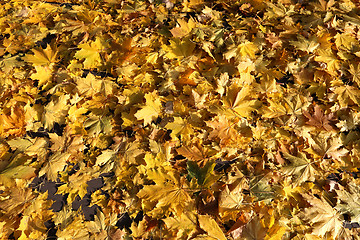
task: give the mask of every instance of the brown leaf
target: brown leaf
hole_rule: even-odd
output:
[[[315,105],[314,108],[314,113],[312,114],[308,111],[304,111],[303,113],[308,119],[308,121],[306,123],[311,126],[313,126],[319,129],[323,128],[324,130],[329,131],[336,130],[336,126],[335,128],[332,123],[333,122],[335,121],[334,117],[334,113],[331,113],[327,115],[325,115],[323,111],[320,107],[319,105]]]

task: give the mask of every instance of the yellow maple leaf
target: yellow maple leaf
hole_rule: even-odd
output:
[[[52,76],[52,70],[51,68],[47,66],[35,65],[36,73],[34,73],[29,77],[34,80],[39,80],[38,85],[39,86],[43,88],[43,84],[44,86],[47,82],[48,83]]]
[[[140,238],[144,237],[145,234],[147,229],[146,222],[146,220],[144,219],[139,222],[140,223],[132,222],[130,229],[132,232],[132,236],[135,238]]]
[[[170,59],[180,59],[191,56],[195,48],[195,43],[191,42],[188,38],[186,38],[182,40],[178,39],[170,40],[169,39],[170,45],[162,45],[162,49],[166,52],[165,57],[169,58]]]
[[[301,35],[299,35],[297,36],[298,40],[296,41],[290,41],[290,44],[297,48],[297,49],[305,52],[310,53],[314,52],[320,45],[321,44],[317,42],[317,39],[313,36],[312,38],[308,39]]]
[[[80,95],[91,96],[92,96],[99,92],[101,88],[101,80],[97,79],[93,74],[89,73],[86,77],[87,78],[80,78],[80,77],[76,79],[77,85],[76,87]]]
[[[222,115],[217,119],[213,121],[207,121],[206,124],[213,129],[210,133],[209,135],[209,139],[219,138],[220,139],[220,143],[225,146],[229,141],[234,140],[235,140],[238,132],[234,129],[234,127],[236,123],[229,122],[227,118],[226,117]]]
[[[153,92],[145,94],[146,103],[141,109],[136,112],[134,116],[139,120],[144,120],[144,125],[146,125],[150,124],[152,120],[156,120],[156,118],[160,115],[162,110],[162,106],[160,98],[157,94],[156,92]]]
[[[110,134],[112,129],[111,118],[113,117],[109,116],[97,116],[93,115],[95,116],[91,116],[84,122],[84,126],[85,128],[89,128],[87,131],[87,133],[91,136],[97,136],[102,132],[105,134]]]
[[[96,163],[94,164],[100,166],[105,164],[115,159],[116,155],[117,152],[113,150],[109,149],[106,150],[104,150],[96,159]]]
[[[69,213],[65,218],[63,223],[62,224],[64,227],[57,233],[57,237],[60,239],[69,240],[79,240],[88,239],[90,238],[90,234],[87,228],[86,227],[86,223],[82,217],[81,216],[83,215],[79,214],[74,215],[72,219],[68,219],[66,218],[70,218]]]
[[[172,179],[176,181],[163,182],[162,184],[152,185],[148,185],[144,186],[144,188],[140,190],[137,196],[142,199],[144,203],[149,202],[156,202],[156,208],[162,208],[166,207],[171,209],[176,212],[177,215],[181,215],[184,210],[191,203],[192,199],[182,181],[177,179]]]
[[[199,215],[198,218],[200,226],[203,230],[207,232],[207,235],[213,239],[221,240],[225,240],[227,239],[225,236],[223,232],[217,223],[211,216],[207,215]]]
[[[65,121],[65,117],[68,111],[69,106],[68,106],[67,102],[70,97],[69,95],[62,95],[56,100],[58,101],[52,101],[46,106],[45,106],[42,118],[45,128],[50,129],[52,128],[55,123],[63,124]]]
[[[32,201],[35,197],[31,191],[31,190],[25,187],[25,181],[23,180],[16,180],[18,181],[13,181],[10,183],[11,189],[12,190],[3,188],[2,193],[1,197],[2,197],[2,201],[0,201],[0,208],[3,212],[7,212],[7,215],[13,217],[23,212],[26,208],[30,206]],[[4,186],[3,181],[4,179],[0,177],[0,181],[2,186]]]
[[[197,164],[201,167],[202,167],[208,162],[210,158],[215,157],[216,157],[216,153],[219,153],[216,150],[208,146],[204,145],[202,141],[199,139],[195,139],[192,143],[187,146],[186,145],[182,146],[181,147],[176,149],[177,153],[193,161],[197,162]]]
[[[335,93],[337,94],[337,98],[339,102],[340,106],[340,107],[345,108],[354,103],[360,106],[360,90],[352,86],[351,86],[345,85],[347,86],[340,86],[335,89],[334,92]]]
[[[335,238],[340,234],[343,227],[343,223],[340,217],[340,213],[337,211],[322,197],[320,199],[308,194],[302,194],[306,201],[310,203],[311,207],[305,209],[304,218],[308,220],[312,224],[313,230],[313,234],[323,237],[328,233]]]
[[[47,45],[46,49],[32,49],[32,51],[34,54],[35,55],[26,54],[24,58],[24,60],[31,63],[35,66],[42,66],[46,65],[48,66],[52,64],[53,63],[57,62],[57,50],[50,47],[50,45]]]
[[[290,200],[288,199],[293,198],[297,200],[297,195],[295,194],[300,193],[303,191],[303,188],[299,186],[294,186],[291,182],[290,180],[286,179],[280,187],[279,185],[279,192],[285,199]]]
[[[81,60],[85,59],[84,60],[83,65],[84,63],[84,68],[88,69],[100,66],[102,63],[102,59],[100,55],[100,53],[104,50],[106,46],[100,38],[96,38],[96,40],[89,43],[80,44],[79,47],[82,48],[75,53],[75,58]]]
[[[23,109],[18,106],[14,106],[9,109],[5,108],[3,108],[0,114],[0,136],[5,137],[10,136],[8,135],[21,136],[25,133],[25,126],[26,126],[24,113]]]
[[[176,231],[176,235],[178,239],[182,239],[192,235],[192,233],[196,231],[197,226],[196,222],[196,216],[190,212],[186,212],[188,213],[182,213],[181,215],[172,217],[168,217],[164,219],[163,220],[168,229],[172,231]]]
[[[256,216],[250,220],[245,226],[241,233],[241,239],[247,240],[260,239],[264,239],[266,235],[266,229],[262,226],[261,221],[258,216]]]
[[[248,85],[244,85],[241,89],[238,85],[234,85],[230,87],[229,87],[223,101],[225,106],[226,107],[227,107],[235,113],[235,115],[238,115],[242,117],[248,118],[251,116],[251,112],[256,110],[259,104],[259,101],[255,100],[250,100],[248,99],[251,94],[251,87]]]
[[[264,240],[275,240],[282,239],[282,237],[285,233],[286,232],[286,228],[282,226],[277,225],[273,225],[267,232],[267,234]]]
[[[314,181],[317,172],[313,165],[314,162],[307,158],[305,154],[300,152],[298,157],[297,155],[297,157],[291,155],[287,153],[284,153],[285,158],[291,161],[291,164],[281,169],[282,172],[290,176],[292,176],[297,179],[296,180],[296,185],[298,185],[305,181]]]
[[[358,40],[356,40],[356,39],[352,34],[348,33],[338,33],[334,36],[335,40],[335,43],[338,49],[343,48],[347,50],[351,50],[353,46],[357,45],[358,44]]]
[[[28,207],[24,213],[24,215],[21,219],[19,226],[17,230],[22,232],[20,237],[17,239],[42,239],[46,235],[47,229],[42,222],[52,219],[53,213],[51,209],[50,210],[51,202],[47,200],[49,194],[45,193],[46,194],[40,194],[36,199],[36,201],[31,201],[31,205]]]
[[[348,71],[352,74],[352,78],[354,82],[356,82],[359,87],[360,85],[360,64],[354,65],[355,64],[350,64],[349,69]]]
[[[181,38],[185,36],[191,32],[194,27],[196,27],[196,23],[191,17],[187,23],[184,19],[178,19],[177,21],[179,25],[179,26],[176,27],[170,30],[170,31],[175,38]]]
[[[45,167],[42,168],[39,173],[40,176],[46,174],[47,178],[55,182],[58,176],[58,172],[63,170],[70,155],[69,153],[65,153],[57,152],[53,155],[52,155],[46,164]]]
[[[333,54],[331,49],[327,49],[325,50],[319,49],[317,52],[318,57],[317,55],[314,59],[315,59],[315,61],[326,63],[327,68],[328,72],[332,75],[336,75],[336,71],[340,69],[340,60]]]
[[[193,132],[192,126],[187,122],[187,120],[180,117],[174,117],[174,121],[169,123],[165,126],[167,129],[172,130],[171,134],[172,139],[175,139],[180,136],[184,141],[190,140],[190,136]]]
[[[73,202],[78,194],[82,199],[84,197],[87,192],[87,182],[92,179],[92,178],[96,173],[94,168],[87,168],[85,172],[79,171],[69,177],[69,182],[58,187],[58,189],[57,193],[61,194],[65,194],[67,193],[69,194],[67,198],[68,202]]]
[[[233,46],[230,50],[225,53],[224,56],[226,60],[230,60],[231,58],[235,57],[236,60],[246,59],[247,57],[254,60],[256,52],[259,50],[257,46],[252,42],[248,41],[244,41],[246,42],[241,43],[237,46]]]
[[[219,210],[220,216],[224,219],[229,219],[236,220],[237,217],[239,212],[240,212],[242,207],[244,207],[243,203],[245,195],[242,192],[244,188],[245,184],[245,180],[241,180],[241,181],[234,189],[230,190],[228,185],[226,185],[225,189],[220,193],[219,200]]]
[[[266,117],[271,118],[278,117],[284,115],[293,115],[291,116],[301,115],[303,110],[305,110],[310,104],[309,100],[307,97],[299,95],[300,94],[291,94],[290,96],[284,97],[274,96],[272,99],[270,98],[266,100],[270,103],[269,107],[264,106],[262,110],[263,112],[263,116]]]

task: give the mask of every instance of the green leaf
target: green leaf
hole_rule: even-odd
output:
[[[257,176],[250,180],[249,184],[251,193],[256,197],[258,201],[268,200],[273,199],[274,195],[274,192],[269,184],[269,179],[268,175],[262,176],[264,175],[259,175],[261,176]]]
[[[215,162],[214,161],[210,161],[206,163],[204,167],[202,168],[199,167],[196,162],[192,161],[188,161],[187,163],[187,167],[188,173],[191,178],[196,178],[199,185],[202,186],[206,187],[207,186],[213,181],[211,181],[213,174],[213,170],[215,166]]]
[[[297,185],[303,183],[301,182],[309,181],[313,181],[315,180],[316,170],[313,166],[313,162],[309,159],[308,159],[304,153],[299,153],[299,156],[297,157],[291,155],[286,153],[284,153],[284,157],[292,162],[291,163],[291,164],[282,168],[281,170],[283,173],[293,177],[296,182]]]

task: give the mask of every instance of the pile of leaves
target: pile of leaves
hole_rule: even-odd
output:
[[[162,0],[7,0],[0,3],[0,239],[254,239],[258,240],[297,239],[360,239],[360,187],[359,183],[360,151],[360,6],[357,0],[270,0],[266,1],[256,0]]]

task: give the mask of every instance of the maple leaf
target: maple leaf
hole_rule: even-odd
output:
[[[196,142],[190,146],[183,146],[179,148],[176,149],[176,152],[181,155],[189,159],[198,163],[201,167],[205,165],[209,158],[215,155],[216,151],[215,150],[205,146],[201,145],[201,143],[197,142]]]
[[[312,206],[305,209],[304,218],[310,222],[313,229],[313,234],[323,237],[328,233],[335,238],[340,234],[343,228],[343,224],[340,218],[340,213],[334,208],[322,197],[320,199],[308,194],[302,194],[303,198]]]
[[[24,179],[29,179],[35,176],[35,168],[26,164],[27,160],[26,157],[20,157],[15,157],[7,166],[0,170],[0,177],[4,178],[15,179],[19,178]]]
[[[267,234],[265,238],[265,240],[273,240],[282,239],[283,236],[286,232],[286,228],[282,226],[278,225],[273,225],[267,232]]]
[[[349,67],[349,72],[352,76],[353,81],[359,86],[360,86],[360,64],[354,65],[355,64],[351,64]]]
[[[210,127],[214,129],[209,133],[209,139],[219,138],[222,145],[225,145],[230,141],[236,138],[237,134],[237,132],[234,128],[235,123],[233,123],[229,122],[227,118],[225,116],[221,116],[217,119],[219,120],[209,121],[205,123]]]
[[[172,217],[168,217],[164,219],[163,220],[165,224],[169,230],[174,230],[178,233],[176,233],[177,238],[186,238],[190,236],[196,231],[197,225],[196,216],[190,212],[185,212],[187,213],[182,213],[181,215]]]
[[[58,172],[60,172],[63,170],[67,163],[68,158],[69,160],[70,155],[69,153],[65,153],[57,152],[49,158],[49,159],[45,166],[40,170],[39,174],[42,175],[46,174],[46,176],[51,180],[55,182],[58,176]]]
[[[178,39],[170,40],[170,45],[162,45],[163,50],[166,52],[165,57],[169,58],[170,59],[180,59],[191,56],[195,48],[195,44],[188,39],[189,38],[185,38],[182,40]]]
[[[20,60],[18,56],[17,55],[13,56],[10,54],[3,56],[3,58],[4,59],[0,60],[0,65],[3,70],[5,73],[9,73],[12,69],[23,66],[25,64],[22,62],[18,60]]]
[[[298,199],[298,198],[297,194],[302,192],[303,190],[304,189],[299,186],[293,185],[291,181],[287,179],[286,179],[280,187],[279,185],[279,191],[280,195],[286,198],[286,199],[295,198],[293,199]]]
[[[54,49],[49,45],[47,45],[46,49],[42,49],[36,50],[38,49],[32,49],[32,53],[33,51],[34,55],[28,55],[30,54],[25,55],[24,60],[34,64],[34,66],[42,66],[46,65],[48,66],[52,64],[53,63],[57,62],[57,55],[58,51],[55,49]]]
[[[76,86],[79,93],[79,95],[92,96],[101,91],[101,80],[97,79],[92,73],[90,73],[85,77],[87,78],[77,78],[77,86]]]
[[[258,50],[258,48],[254,43],[249,41],[244,41],[246,42],[241,43],[237,46],[233,46],[229,51],[224,54],[225,59],[228,60],[229,60],[234,57],[238,60],[248,57],[252,59],[256,58],[255,57],[255,54]]]
[[[25,132],[25,126],[26,126],[24,113],[23,109],[19,106],[15,106],[8,109],[2,109],[1,113],[0,114],[0,134],[2,137],[6,137],[10,135],[17,136],[22,136]]]
[[[176,180],[175,182],[170,182],[154,185],[148,185],[144,186],[144,188],[140,190],[137,196],[145,201],[156,202],[156,208],[170,207],[173,210],[179,215],[183,212],[186,207],[192,200],[188,192],[180,181]]]
[[[281,171],[285,174],[292,176],[296,179],[296,185],[300,185],[302,183],[306,181],[314,181],[317,173],[317,170],[313,167],[314,162],[307,158],[305,154],[300,152],[298,156],[298,157],[293,156],[287,153],[284,153],[284,157],[292,162],[291,163],[291,164],[282,168]]]
[[[154,120],[160,115],[162,110],[162,106],[160,98],[157,96],[156,92],[151,92],[153,93],[149,93],[145,94],[146,105],[145,105],[139,110],[135,113],[135,117],[139,120],[144,120],[144,125],[146,125],[150,124],[152,120]]]
[[[34,199],[35,196],[32,194],[31,189],[22,187],[21,185],[26,183],[23,182],[25,181],[18,181],[10,183],[12,186],[1,193],[2,201],[0,201],[0,208],[2,212],[5,212],[11,216],[15,216],[19,214],[31,204],[31,200]],[[0,181],[2,182],[2,180],[0,177]]]
[[[116,156],[117,152],[113,150],[109,149],[104,151],[96,158],[96,163],[94,164],[100,166],[108,163],[109,162],[114,160]]]
[[[319,129],[322,128],[328,131],[336,130],[331,124],[334,119],[334,115],[335,114],[331,113],[328,115],[324,115],[323,110],[321,109],[319,105],[315,105],[314,108],[314,113],[312,116],[308,111],[304,111],[303,114],[309,119],[306,123]]]
[[[97,78],[91,73],[90,73],[85,77],[87,78],[77,78],[77,89],[80,95],[89,96],[93,96],[98,93],[101,93],[107,96],[112,94],[118,86],[117,84],[111,81],[107,80],[102,80]]]
[[[246,225],[242,227],[241,231],[241,235],[242,239],[249,240],[253,240],[264,239],[266,235],[266,231],[264,227],[262,225],[260,221],[259,217],[256,216],[250,220]]]
[[[235,188],[230,191],[228,184],[223,191],[221,193],[219,199],[220,197],[219,204],[220,212],[223,212],[227,210],[234,211],[241,209],[243,201],[244,201],[244,194],[242,193],[244,185],[245,184],[238,184]]]
[[[329,157],[340,162],[341,163],[343,163],[342,157],[346,155],[349,151],[345,148],[342,148],[343,144],[341,139],[337,137],[333,137],[325,135],[320,135],[316,137],[310,138],[312,137],[308,137],[308,141],[310,142],[312,150],[309,150],[310,152],[323,158],[328,157]]]
[[[44,124],[45,128],[50,129],[54,126],[55,123],[62,124],[65,122],[65,117],[67,114],[69,106],[68,106],[67,102],[71,96],[63,94],[56,101],[52,101],[45,106],[44,111],[42,117],[42,121]]]
[[[52,69],[47,66],[35,65],[36,73],[34,73],[29,77],[34,80],[39,80],[38,85],[42,87],[44,84],[45,86],[47,82],[48,83],[52,76]]]
[[[139,222],[140,223],[132,222],[130,229],[132,231],[132,235],[136,238],[140,238],[144,236],[146,232],[147,227],[146,224],[146,220],[144,219]]]
[[[335,208],[340,212],[343,214],[349,214],[351,218],[351,222],[360,222],[360,187],[351,182],[348,186],[349,187],[349,191],[346,189],[342,187],[339,189],[335,189],[336,192],[341,203],[338,203]]]
[[[216,81],[217,85],[217,89],[216,90],[220,95],[220,97],[221,95],[222,97],[225,92],[225,88],[229,81],[229,77],[228,73],[222,73],[218,79]]]
[[[91,116],[84,122],[84,126],[85,128],[89,128],[87,131],[87,133],[91,136],[97,136],[101,133],[108,134],[110,134],[112,129],[111,120],[111,116],[103,116],[105,117],[99,116]]]
[[[317,50],[318,56],[314,57],[315,61],[322,62],[326,63],[328,72],[333,75],[336,75],[336,71],[340,69],[340,60],[333,54],[331,49],[328,49],[324,50]]]
[[[24,213],[24,215],[21,219],[19,226],[16,230],[21,231],[21,236],[17,239],[43,239],[44,235],[46,235],[47,229],[43,223],[44,222],[52,219],[53,214],[52,211],[49,209],[51,205],[49,201],[47,201],[48,194],[42,194],[35,200],[37,201],[32,201],[31,205],[28,207]]]
[[[123,145],[124,146],[120,149],[120,153],[122,153],[124,157],[127,161],[131,163],[135,163],[136,161],[136,157],[141,155],[144,152],[141,146],[140,142],[136,141],[132,142],[129,142]]]
[[[287,109],[288,114],[296,115],[300,115],[301,114],[303,109],[307,108],[310,103],[307,98],[298,94],[294,94],[296,95],[290,95],[286,98],[284,99],[287,106],[288,111]]]
[[[339,49],[344,48],[347,50],[351,50],[358,42],[354,36],[352,34],[348,33],[338,33],[334,36],[335,40],[335,44]]]
[[[297,35],[298,40],[296,41],[290,41],[290,44],[294,46],[299,50],[309,53],[311,53],[315,51],[320,45],[317,41],[316,37],[314,36],[310,39],[309,40],[305,38],[305,37],[301,35]]]
[[[185,36],[191,32],[194,27],[196,27],[196,22],[191,18],[190,18],[187,23],[185,20],[181,19],[177,19],[179,26],[172,29],[170,31],[175,38],[181,38]]]
[[[290,94],[287,97],[279,99],[276,98],[267,100],[270,104],[269,108],[265,107],[262,111],[264,112],[262,116],[270,118],[279,117],[283,115],[290,115],[294,116],[301,115],[303,110],[307,108],[310,104],[310,103],[307,98],[303,96]]]
[[[215,166],[215,162],[210,162],[212,161],[207,162],[204,167],[200,168],[196,163],[197,162],[189,161],[187,163],[187,169],[190,177],[193,177],[197,179],[197,183],[201,186],[205,187],[209,187],[213,182],[217,180],[214,176],[213,171]]]
[[[174,117],[174,121],[172,122],[167,123],[165,127],[170,130],[172,130],[170,136],[173,138],[171,139],[175,139],[180,136],[184,141],[190,141],[190,135],[194,132],[191,125],[190,125],[186,119],[179,117]]]
[[[52,143],[52,145],[50,149],[54,152],[60,151],[61,152],[68,152],[73,155],[75,155],[79,153],[84,150],[85,146],[84,145],[82,136],[76,135],[72,135],[70,131],[69,127],[66,127],[62,136],[60,136],[55,133],[49,133],[50,140]]]
[[[249,182],[249,188],[251,192],[256,198],[258,201],[269,200],[273,198],[274,196],[274,192],[269,184],[270,178],[270,176],[268,175],[263,175],[265,176],[260,175],[260,176],[253,177]]]
[[[267,118],[273,118],[285,115],[287,114],[287,110],[286,105],[281,103],[281,102],[275,100],[269,99],[266,100],[270,103],[270,106],[263,109],[263,116]]]
[[[200,227],[205,231],[207,232],[207,235],[213,239],[213,238],[219,240],[226,240],[226,238],[223,232],[217,223],[211,216],[207,215],[199,215],[198,218]],[[200,237],[201,239],[201,236],[198,236],[198,238]]]
[[[335,89],[334,92],[337,96],[338,102],[339,100],[340,107],[344,108],[355,103],[356,105],[360,106],[360,100],[359,98],[360,94],[360,90],[352,86],[347,85],[345,86],[340,86]]]
[[[102,59],[100,54],[107,46],[102,40],[99,36],[95,41],[92,41],[88,43],[84,43],[79,45],[80,49],[82,50],[78,50],[75,54],[75,58],[81,60],[85,59],[84,60],[83,65],[84,63],[84,68],[88,69],[100,66],[102,63]]]
[[[26,154],[28,156],[33,157],[37,157],[37,160],[40,162],[46,158],[48,152],[47,149],[48,145],[48,141],[46,139],[42,138],[28,139],[30,138],[16,138],[9,141],[8,142],[8,143],[11,148],[11,149],[16,150],[15,154],[22,153]]]
[[[144,158],[145,163],[146,161],[146,166],[141,166],[140,165],[139,170],[142,174],[142,172],[146,173],[148,179],[152,180],[153,181],[157,184],[162,184],[165,182],[169,181],[169,179],[171,179],[176,182],[178,180],[174,177],[174,173],[173,170],[171,166],[162,156],[162,155],[157,154],[155,158],[152,154],[146,154]]]
[[[70,239],[75,240],[89,239],[90,235],[89,231],[86,227],[85,222],[81,217],[81,215],[75,215],[65,226],[64,228],[63,228],[56,234],[59,239],[70,240]]]
[[[241,88],[235,85],[234,85],[227,89],[227,91],[226,95],[224,99],[224,105],[229,108],[237,114],[242,117],[246,117],[249,118],[252,111],[255,111],[258,104],[258,100],[246,100],[247,97],[250,96],[251,92],[251,87],[248,85],[246,85]]]
[[[105,239],[109,237],[109,232],[111,228],[112,227],[116,224],[117,218],[114,214],[110,214],[106,216],[105,215],[102,211],[98,210],[95,216],[94,217],[94,221],[90,221],[86,222],[86,225],[90,232],[98,239]],[[116,238],[111,238],[114,239]]]
[[[67,183],[62,185],[58,187],[58,189],[57,193],[62,194],[68,194],[67,201],[72,202],[75,200],[76,196],[78,196],[81,198],[83,198],[87,192],[87,182],[93,178],[91,177],[96,174],[94,168],[86,168],[86,172],[80,171],[79,171],[69,177],[69,179]]]

